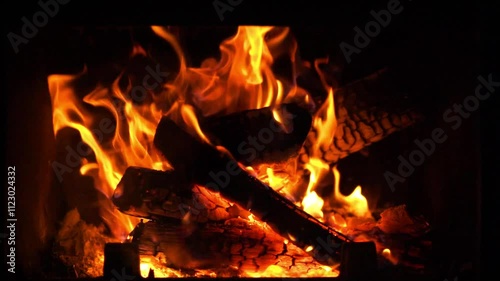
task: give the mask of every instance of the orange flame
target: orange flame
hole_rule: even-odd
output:
[[[326,100],[319,110],[316,113],[313,119],[313,127],[317,135],[313,143],[311,154],[308,163],[306,163],[305,168],[311,172],[306,195],[303,199],[302,204],[304,210],[320,220],[320,221],[324,221],[322,209],[325,201],[313,190],[322,182],[324,177],[329,173],[329,165],[321,159],[322,153],[321,148],[329,147],[333,140],[337,123],[335,115],[333,92],[332,88],[328,86],[328,96]],[[317,60],[316,65],[318,70],[318,64],[322,60]]]
[[[335,166],[332,170],[334,174],[335,178],[334,189],[334,199],[336,203],[340,203],[345,211],[352,214],[357,217],[371,218],[372,216],[370,211],[368,207],[368,202],[366,198],[361,194],[362,189],[361,186],[357,186],[353,192],[349,196],[344,196],[340,191],[340,174],[337,168]]]
[[[165,169],[169,164],[164,162],[158,153],[153,150],[152,143],[155,129],[161,113],[147,106],[133,107],[131,101],[117,86],[117,80],[110,90],[100,85],[92,92],[84,97],[82,102],[71,85],[87,71],[85,71],[78,75],[52,75],[47,78],[52,101],[54,134],[56,135],[61,129],[68,127],[78,130],[83,142],[87,144],[95,155],[96,162],[82,161],[80,172],[84,175],[91,175],[94,179],[96,188],[109,198],[119,182],[127,167],[134,165],[159,169]],[[105,221],[113,225],[112,231],[116,237],[125,237],[139,221],[112,209],[103,209],[101,215]],[[99,120],[93,112],[87,109],[88,105],[107,109],[114,118],[105,117]],[[113,103],[113,97],[125,103],[125,106],[121,114],[118,109]],[[97,126],[100,128],[91,130]]]

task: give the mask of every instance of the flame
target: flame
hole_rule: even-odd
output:
[[[110,198],[127,167],[136,165],[153,168],[168,168],[168,163],[164,162],[158,153],[153,150],[152,143],[155,129],[161,113],[155,110],[154,107],[144,106],[133,107],[130,98],[119,89],[117,79],[111,88],[99,86],[81,100],[73,87],[75,81],[85,74],[86,70],[77,75],[49,75],[48,80],[49,90],[51,97],[53,112],[53,126],[55,136],[62,129],[66,127],[76,129],[80,134],[82,140],[91,150],[95,156],[95,163],[82,159],[80,171],[82,175],[88,175],[94,177],[95,187],[106,196]],[[137,223],[137,219],[125,215],[110,207],[105,209],[104,205],[101,213],[102,219],[111,225],[115,237],[126,237]],[[99,118],[89,107],[106,109],[112,117]],[[116,100],[123,102],[124,106],[122,111],[113,101]],[[89,155],[80,155],[83,159]]]
[[[312,151],[314,157],[320,157],[322,148],[325,152],[332,143],[335,133],[337,125],[337,121],[335,116],[334,97],[333,89],[329,87],[327,99],[319,110],[315,117],[313,121],[313,128],[315,128],[317,133],[317,139],[313,147],[313,153]]]
[[[221,113],[231,113],[237,111],[249,109],[256,109],[280,104],[289,96],[296,96],[297,92],[304,93],[294,85],[285,86],[283,82],[276,78],[271,68],[274,60],[272,53],[279,54],[283,52],[282,47],[279,43],[288,36],[289,29],[264,26],[240,26],[234,36],[220,43],[221,58],[218,62],[215,58],[208,58],[204,60],[199,68],[186,67],[183,53],[175,38],[164,29],[160,27],[153,27],[153,31],[172,45],[180,58],[181,65],[179,74],[172,85],[166,86],[175,92],[185,101],[193,104],[205,116]],[[293,44],[287,52],[294,58],[295,52]]]
[[[346,227],[346,220],[340,216],[331,216],[329,220],[324,218],[322,210],[325,202],[314,190],[320,186],[324,180],[325,176],[330,173],[330,168],[328,164],[322,160],[323,151],[327,151],[333,140],[337,126],[337,121],[335,112],[334,95],[334,91],[332,87],[328,86],[323,75],[319,68],[320,64],[328,62],[328,59],[317,59],[314,65],[328,94],[326,99],[314,116],[312,126],[315,133],[308,163],[305,164],[304,168],[310,171],[310,176],[306,194],[302,201],[302,205],[303,209],[321,221],[329,221],[340,227]],[[332,170],[335,178],[334,187],[334,191],[332,200],[334,205],[339,205],[349,213],[357,217],[371,218],[367,200],[361,193],[362,189],[359,185],[350,195],[346,196],[342,195],[340,191],[340,174],[335,165]]]
[[[281,187],[285,179],[274,171],[274,169],[270,167],[267,167],[266,170],[268,183],[272,188],[277,189]]]
[[[344,210],[352,214],[357,217],[371,218],[372,216],[370,211],[368,207],[368,203],[367,199],[363,196],[361,192],[362,190],[361,186],[357,186],[353,192],[349,196],[344,196],[340,191],[340,174],[336,166],[332,170],[335,177],[334,190],[334,194],[335,202],[341,204]]]
[[[201,137],[203,141],[210,144],[211,143],[209,139],[205,135],[201,129],[198,122],[196,115],[192,106],[186,105],[182,105],[181,110],[181,114],[183,119],[186,124],[190,124],[193,128],[195,131],[197,135]]]
[[[321,221],[324,221],[322,209],[324,205],[324,200],[313,190],[320,185],[329,171],[329,165],[321,159],[322,153],[321,148],[328,147],[333,140],[337,124],[334,107],[334,101],[333,97],[334,93],[332,88],[328,86],[328,97],[321,107],[314,116],[312,127],[317,132],[317,136],[313,144],[309,162],[305,164],[305,168],[310,171],[310,178],[305,197],[303,198],[302,203],[303,209]]]
[[[149,257],[141,256],[140,259],[140,271],[141,275],[143,278],[147,278],[151,269],[154,273],[154,277],[157,278],[170,277],[171,274],[166,273],[165,271],[165,267],[160,265],[158,261],[153,257]],[[171,272],[174,273],[174,271]]]

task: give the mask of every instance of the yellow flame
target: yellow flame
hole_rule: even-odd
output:
[[[270,187],[274,188],[272,189],[280,188],[284,181],[284,179],[282,176],[278,175],[275,173],[273,168],[269,167],[267,167],[266,170],[268,183]]]
[[[334,106],[334,101],[333,97],[334,93],[332,88],[329,88],[327,98],[314,117],[312,125],[316,132],[317,136],[313,144],[311,153],[308,164],[306,163],[305,168],[310,171],[310,175],[309,182],[306,194],[302,202],[303,209],[321,221],[324,221],[322,209],[324,204],[324,200],[318,196],[314,189],[320,184],[322,180],[329,172],[329,166],[321,159],[322,153],[320,148],[327,147],[331,144],[336,128],[336,120]]]
[[[326,151],[328,147],[332,144],[333,138],[335,134],[337,123],[335,115],[333,89],[330,88],[328,94],[327,99],[319,110],[316,117],[313,121],[313,126],[316,130],[317,134],[317,140],[313,147],[313,153],[315,156],[319,156],[321,152],[321,148]]]
[[[312,190],[312,192],[306,194],[306,195],[303,199],[302,203],[303,209],[304,210],[311,215],[321,221],[323,220],[323,214],[322,209],[324,204],[324,200],[318,196],[316,192]]]
[[[292,277],[303,277],[301,271],[307,271],[307,277],[337,277],[339,274],[339,272],[328,266],[319,266],[319,268],[311,269],[306,266],[308,265],[294,265],[294,270],[291,270],[278,265],[270,265],[265,269],[259,272],[249,271],[245,272],[248,277],[277,277],[281,278]]]
[[[354,216],[359,217],[371,218],[372,216],[370,211],[368,207],[368,202],[366,198],[361,194],[362,190],[361,186],[357,186],[353,192],[349,196],[344,196],[340,191],[340,174],[336,166],[332,168],[335,178],[334,187],[334,197],[335,201],[343,205],[343,208],[348,212],[353,214]]]
[[[205,135],[201,129],[197,119],[196,115],[192,106],[186,105],[182,105],[181,108],[181,114],[183,119],[185,123],[191,126],[197,134],[197,135],[201,137],[203,141],[209,144],[211,144],[210,140]]]
[[[347,227],[347,223],[345,219],[340,214],[336,213],[332,213],[330,216],[330,224],[343,228]]]
[[[182,277],[182,275],[178,273],[174,270],[171,270],[162,265],[158,261],[157,262],[155,257],[145,256],[141,256],[140,259],[140,273],[143,278],[147,278],[151,269],[154,273],[154,277],[157,278],[171,277],[173,276],[178,277]]]

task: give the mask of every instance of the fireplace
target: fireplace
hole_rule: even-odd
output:
[[[14,110],[8,115],[26,126],[11,128],[13,135],[29,129],[29,138],[8,143],[14,149],[9,159],[16,160],[17,183],[30,188],[17,189],[18,223],[16,274],[31,278],[62,279],[164,278],[227,277],[254,278],[305,278],[326,277],[335,280],[465,280],[477,278],[480,254],[481,178],[479,115],[477,108],[488,102],[488,82],[497,80],[470,67],[459,72],[443,56],[438,64],[435,50],[421,49],[421,38],[443,49],[452,44],[437,34],[414,33],[406,38],[393,39],[401,34],[389,25],[385,35],[365,34],[369,20],[350,25],[351,34],[342,27],[311,27],[250,25],[210,26],[52,26],[18,56],[33,57],[33,84],[20,83],[21,57],[15,58],[11,92],[21,93],[11,99],[12,108],[21,109],[29,97],[33,114],[27,117]],[[389,11],[395,21],[398,8],[385,6],[375,11]],[[468,67],[475,64],[475,57],[466,57],[462,63]],[[475,95],[474,89],[480,84],[486,90]],[[365,47],[356,43],[363,37],[368,40]],[[447,82],[461,80],[466,87]],[[334,34],[348,34],[342,38],[334,38]]]

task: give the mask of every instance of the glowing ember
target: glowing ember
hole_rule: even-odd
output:
[[[399,263],[398,262],[397,258],[393,256],[390,249],[386,248],[382,251],[382,255],[388,260],[392,263],[395,264]]]

